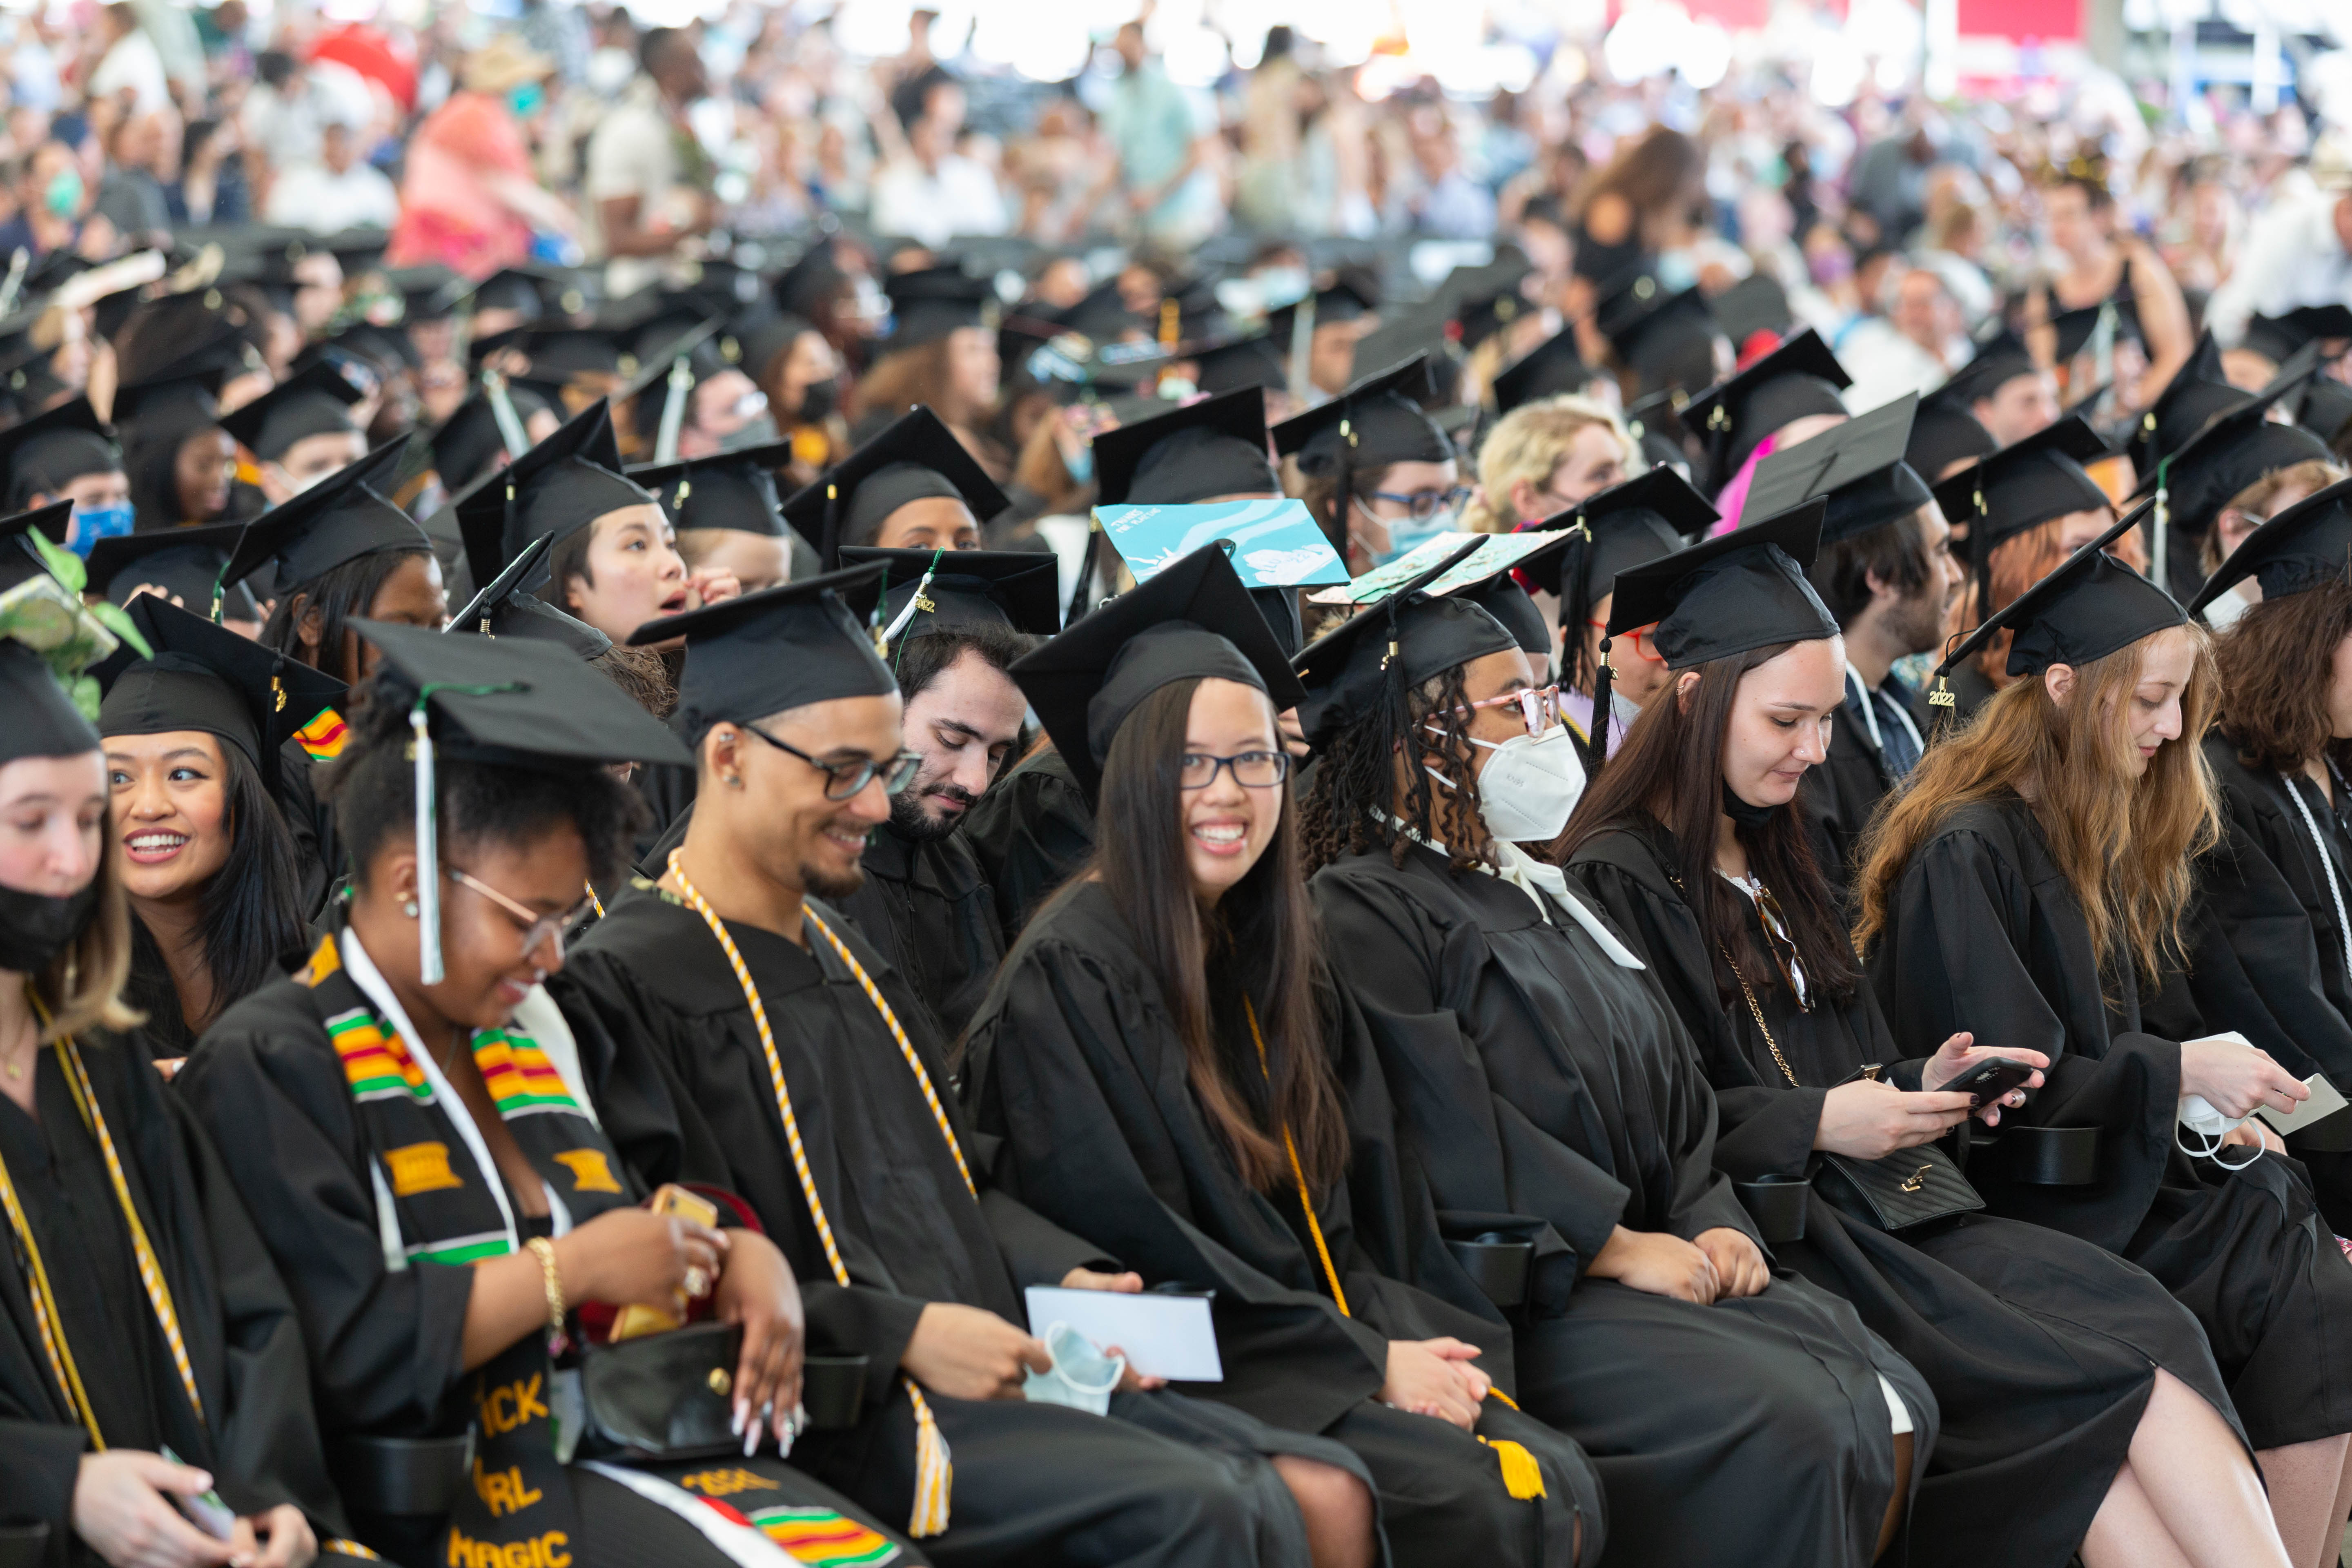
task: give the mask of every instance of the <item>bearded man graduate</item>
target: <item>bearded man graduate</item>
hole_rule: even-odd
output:
[[[771,590],[663,622],[658,635],[687,640],[678,723],[698,754],[698,809],[658,883],[640,882],[613,902],[561,977],[566,1014],[601,1026],[616,1048],[591,1071],[598,1112],[619,1147],[657,1180],[716,1181],[745,1197],[803,1280],[812,1353],[865,1358],[863,1414],[853,1426],[808,1433],[793,1459],[894,1520],[906,1518],[935,1563],[1055,1560],[1066,1563],[1298,1564],[1370,1487],[1352,1454],[1322,1439],[1278,1432],[1234,1410],[1137,1387],[1111,1395],[1108,1417],[1022,1400],[1025,1375],[1049,1369],[1044,1347],[1020,1326],[1024,1284],[1135,1291],[1140,1278],[988,1184],[926,1012],[899,976],[831,902],[857,890],[866,843],[920,762],[904,751],[898,686],[843,598],[881,573],[878,563]]]

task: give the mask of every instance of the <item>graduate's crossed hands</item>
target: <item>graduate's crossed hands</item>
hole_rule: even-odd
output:
[[[1722,1291],[1722,1282],[1711,1253],[1696,1243],[1663,1233],[1633,1231],[1619,1225],[1586,1269],[1592,1278],[1614,1280],[1633,1289],[1709,1306]]]
[[[1377,1397],[1393,1407],[1442,1419],[1467,1432],[1475,1428],[1481,1402],[1492,1386],[1492,1379],[1472,1363],[1482,1351],[1451,1337],[1419,1342],[1389,1342],[1385,1380]]]

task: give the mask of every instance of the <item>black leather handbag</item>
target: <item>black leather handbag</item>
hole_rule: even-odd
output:
[[[584,1414],[579,1454],[585,1458],[646,1461],[713,1458],[741,1450],[741,1436],[731,1430],[733,1374],[740,1360],[741,1327],[708,1321],[609,1344],[583,1346],[580,1372]]]

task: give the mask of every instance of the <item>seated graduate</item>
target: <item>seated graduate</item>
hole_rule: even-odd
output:
[[[2059,420],[2060,409],[2056,374],[2035,359],[2031,349],[2015,332],[2005,328],[1978,343],[1972,355],[1927,399],[1916,431],[1925,444],[1916,451],[1906,451],[1906,458],[1929,484],[1938,482],[1964,462],[1976,460],[2039,432]]]
[[[436,476],[444,493],[452,498],[471,489],[511,459],[494,395],[486,387],[470,395],[427,436]],[[499,385],[525,450],[551,436],[564,422],[558,406],[532,386],[508,380]]]
[[[1558,833],[1581,784],[1571,738],[1511,632],[1465,595],[1421,595],[1434,569],[1312,646],[1301,658],[1310,695],[1302,711],[1320,759],[1305,809],[1306,852],[1332,976],[1365,1015],[1412,1160],[1423,1167],[1449,1241],[1525,1244],[1532,1248],[1513,1318],[1518,1397],[1528,1413],[1575,1436],[1592,1456],[1610,1500],[1611,1561],[1867,1564],[1893,1542],[1935,1439],[1937,1402],[1918,1375],[1836,1300],[1803,1283],[1773,1279],[1753,1225],[1711,1162],[1716,1110],[1685,1036],[1622,942],[1552,870],[1515,847]],[[1411,1279],[1438,1288],[1418,1259]]]
[[[134,599],[129,616],[154,655],[143,659],[126,647],[99,673],[107,689],[98,721],[105,744],[111,834],[121,847],[122,877],[131,909],[132,963],[125,998],[147,1016],[139,1035],[159,1060],[184,1058],[206,1026],[228,1005],[283,974],[307,949],[297,852],[278,805],[283,744],[321,709],[342,699],[342,684],[149,595]]]
[[[1721,1110],[1716,1164],[1737,1180],[1844,1180],[1850,1163],[1823,1173],[1820,1151],[1843,1162],[1901,1161],[1899,1178],[1916,1178],[1923,1158],[1903,1156],[1968,1117],[1972,1099],[1940,1087],[1996,1056],[2039,1068],[2046,1058],[2021,1046],[1984,1047],[1956,1034],[1927,1058],[1902,1061],[1853,962],[1838,901],[1812,860],[1798,784],[1831,752],[1823,732],[1839,721],[1846,674],[1838,628],[1804,578],[1833,498],[1742,529],[1615,580],[1621,619],[1652,619],[1675,679],[1581,802],[1565,837],[1570,872],[1628,936],[1688,1031]],[[2042,1227],[1961,1212],[1890,1231],[1815,1193],[1805,1198],[1801,1237],[1775,1247],[1778,1263],[1843,1300],[1916,1367],[1937,1396],[1944,1426],[1917,1497],[1914,1562],[2110,1565],[2284,1560],[2218,1371],[2196,1321],[2154,1278],[2087,1243]],[[1838,444],[1875,415],[1816,438]],[[1970,1201],[1955,1182],[1950,1208]]]
[[[1093,443],[1098,505],[1194,504],[1282,498],[1282,479],[1267,452],[1265,389],[1253,384],[1097,435]],[[963,833],[994,889],[1005,931],[1016,934],[1034,910],[1092,851],[1092,802],[1049,739],[1042,741],[971,810]],[[1295,653],[1303,639],[1297,592],[1284,587],[1248,590],[1286,654]],[[1092,575],[1094,534],[1080,574]]]
[[[1298,494],[1355,576],[1382,565],[1451,526],[1466,493],[1461,485],[1454,445],[1419,404],[1431,384],[1426,353],[1356,382],[1330,400],[1275,426],[1271,433],[1278,454],[1294,458],[1302,479]]]
[[[2034,1127],[2099,1129],[2096,1176],[2083,1185],[2029,1184],[1986,1160],[1969,1176],[1994,1213],[2064,1230],[2141,1265],[2197,1314],[2265,1476],[2291,1561],[2307,1566],[2335,1549],[2352,1414],[2339,1369],[2352,1326],[2352,1266],[2318,1223],[2307,1174],[2257,1122],[2234,1127],[2194,1161],[2175,1123],[2196,1096],[2227,1126],[2263,1106],[2288,1111],[2310,1091],[2260,1049],[2223,1037],[2169,1040],[2144,1030],[2139,998],[2178,955],[2195,856],[2218,837],[2218,811],[2203,754],[2182,738],[2204,734],[2217,700],[2205,636],[2168,596],[2105,552],[2112,536],[2142,521],[2137,508],[1965,639],[1937,670],[1938,680],[2008,629],[2011,681],[1959,731],[1932,747],[1904,790],[1884,806],[1860,852],[1854,935],[1898,1050],[1920,1058],[1962,1029],[2007,1054],[2030,1050],[2048,1058],[2047,1082],[2015,1120]]]
[[[1213,1289],[1223,1381],[1199,1392],[1286,1426],[1344,1443],[1370,1470],[1389,1548],[1398,1563],[1598,1562],[1604,1531],[1600,1485],[1582,1453],[1487,1392],[1510,1385],[1507,1326],[1481,1301],[1469,1310],[1384,1276],[1380,1261],[1436,1246],[1433,1215],[1367,1134],[1351,1202],[1349,1087],[1366,1119],[1384,1118],[1384,1097],[1358,1021],[1329,985],[1302,880],[1276,713],[1297,700],[1297,684],[1223,551],[1208,546],[1097,611],[1014,668],[1023,689],[1102,804],[1096,855],[1030,921],[971,1027],[970,1078],[981,1128],[1003,1139],[999,1174],[1027,1202],[1115,1254],[1152,1284]],[[1331,1542],[1318,1563],[1371,1563],[1373,1511],[1361,1506],[1360,1546]]]
[[[2189,915],[2183,984],[2196,1017],[2175,1025],[2201,1033],[2233,1027],[2298,1079],[2319,1073],[2338,1088],[2352,1080],[2352,837],[2347,741],[2352,741],[2352,580],[2346,577],[2347,546],[2352,544],[2352,482],[2341,481],[2278,512],[2252,532],[2189,604],[2190,615],[2209,613],[2219,599],[2251,589],[2255,601],[2214,639],[2220,686],[2217,724],[2203,742],[2223,825],[2222,842],[2199,859]],[[2289,1147],[2312,1175],[2321,1211],[2336,1233],[2352,1232],[2352,1167],[2342,1117],[2290,1137]]]
[[[264,623],[261,610],[249,587],[241,583],[221,583],[223,570],[244,531],[245,524],[223,524],[151,532],[111,535],[100,540],[89,553],[85,595],[100,595],[118,607],[126,607],[134,596],[149,592],[194,614],[204,615],[218,596],[217,624],[240,637],[257,641]]]
[[[900,416],[814,481],[782,502],[784,519],[816,547],[822,566],[831,571],[844,544],[895,549],[979,549],[982,524],[1007,508],[1007,497],[932,409],[918,405]]]
[[[175,1082],[218,1142],[299,1309],[341,1492],[359,1539],[398,1562],[475,1561],[484,1550],[583,1563],[727,1561],[694,1524],[708,1512],[681,1485],[718,1488],[707,1448],[626,1471],[573,1461],[583,1415],[566,1403],[583,1309],[643,1304],[675,1315],[703,1300],[742,1333],[732,1364],[678,1364],[681,1405],[725,1388],[745,1453],[727,1455],[729,1497],[843,1512],[846,1505],[751,1448],[770,1430],[785,1440],[800,1386],[799,1302],[776,1247],[749,1228],[714,1229],[639,1205],[642,1190],[588,1108],[578,1044],[540,986],[563,962],[562,931],[588,879],[618,860],[635,800],[604,764],[674,754],[667,731],[567,651],[539,641],[451,637],[372,624],[362,629],[383,658],[329,784],[359,872],[305,970],[228,1008]],[[455,1482],[471,1425],[475,1485]],[[419,791],[434,804],[429,821],[416,821]]]
[[[258,398],[222,416],[220,424],[257,462],[261,489],[271,506],[280,505],[312,485],[362,459],[367,453],[366,436],[351,413],[364,395],[332,363],[318,360]]]
[[[12,1563],[59,1567],[98,1560],[118,1568],[163,1563],[300,1568],[343,1523],[320,1455],[301,1337],[286,1293],[215,1150],[128,1037],[140,1020],[119,996],[131,960],[129,915],[107,821],[107,787],[100,737],[39,656],[11,639],[0,642],[0,810],[9,826],[0,837],[0,1184],[13,1258],[0,1279],[0,1537]],[[213,1489],[236,1519],[227,1540],[216,1540],[183,1517],[176,1504]]]
[[[791,580],[791,536],[780,512],[774,473],[793,459],[793,442],[778,441],[698,459],[631,467],[625,476],[653,492],[675,526],[676,548],[690,573],[730,573],[743,592],[757,592]]]
[[[715,1182],[741,1195],[791,1259],[806,1303],[812,1353],[865,1358],[864,1414],[853,1427],[803,1434],[793,1460],[887,1519],[904,1520],[940,1563],[1024,1561],[1049,1549],[1067,1564],[1306,1563],[1301,1515],[1265,1455],[1300,1455],[1318,1479],[1353,1463],[1344,1448],[1268,1428],[1224,1407],[1130,1389],[1111,1395],[1108,1418],[1022,1399],[1024,1374],[1051,1368],[1042,1343],[1022,1329],[1024,1285],[1139,1290],[1140,1279],[996,1188],[972,1144],[926,1011],[898,975],[829,901],[857,889],[865,842],[920,763],[904,746],[898,687],[841,595],[884,569],[877,563],[744,596],[674,624],[687,642],[679,723],[700,760],[696,810],[659,882],[640,882],[611,902],[551,989],[578,1028],[615,1041],[616,1054],[595,1073],[595,1108],[621,1151],[647,1179]]]
[[[1853,381],[1819,333],[1808,327],[1735,374],[1696,393],[1677,413],[1682,426],[1699,437],[1705,450],[1704,475],[1693,475],[1698,488],[1734,522],[1741,516],[1746,487],[1738,483],[1762,458],[1793,447],[1844,421],[1847,416],[1841,394]]]
[[[1905,459],[1918,399],[1907,395],[1818,437],[1801,450],[1774,456],[1759,464],[1749,492],[1748,516],[1769,520],[1818,497],[1827,502],[1817,552],[1807,567],[1810,583],[1839,627],[1845,665],[1845,697],[1828,730],[1826,758],[1802,773],[1799,810],[1811,839],[1812,860],[1838,900],[1846,897],[1853,850],[1877,805],[1908,773],[1924,751],[1927,715],[1924,702],[1891,673],[1896,660],[1938,648],[1964,576],[1950,550],[1948,527],[1925,479]]]
[[[2209,578],[2261,523],[2345,478],[2347,469],[2331,458],[2325,459],[2304,458],[2267,468],[2225,503],[2200,549],[2199,565]],[[2218,632],[2226,628],[2261,596],[2260,584],[2250,576],[2207,601],[2200,614],[2207,625]]]
[[[231,515],[231,491],[235,470],[235,442],[221,426],[217,395],[225,379],[245,368],[238,340],[231,334],[117,387],[110,412],[122,448],[136,529],[149,531],[242,520]]]
[[[2219,342],[2210,328],[2200,332],[2189,356],[2123,436],[2123,449],[2137,479],[2135,500],[2163,489],[2177,458],[2188,450],[2221,416],[2252,404],[2259,395],[2232,383]],[[2168,526],[2168,587],[2183,595],[2202,577],[2196,565],[2205,531]],[[2289,380],[2264,389],[2274,395],[2295,384]]]
[[[101,539],[129,537],[135,518],[121,455],[86,397],[77,397],[0,432],[0,500],[10,514],[68,500],[74,504],[68,545],[86,559]]]
[[[1053,557],[1031,552],[887,552],[850,546],[842,552],[845,566],[884,562],[885,576],[844,596],[874,632],[877,651],[890,664],[902,699],[904,747],[923,759],[911,783],[890,799],[890,819],[870,835],[860,861],[865,885],[837,903],[930,1011],[943,1042],[960,1037],[1007,946],[995,896],[961,826],[1008,767],[1026,721],[1027,702],[1007,671],[1013,662],[1060,626],[1059,572]]]

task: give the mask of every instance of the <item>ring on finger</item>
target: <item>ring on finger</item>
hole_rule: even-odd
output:
[[[698,1300],[705,1296],[709,1289],[709,1281],[708,1273],[701,1264],[689,1265],[686,1271],[683,1283],[686,1293],[690,1299]]]

